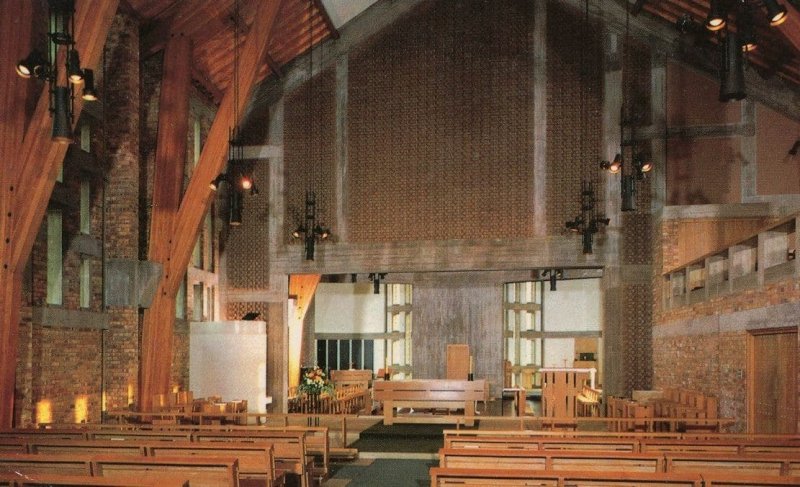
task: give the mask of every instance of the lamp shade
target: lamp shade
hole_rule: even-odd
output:
[[[711,0],[709,12],[705,24],[707,29],[711,31],[717,31],[723,29],[727,23],[727,14],[725,11],[721,0]]]
[[[52,140],[61,143],[72,143],[72,138],[70,108],[70,89],[65,86],[56,86],[53,90],[54,110],[53,117]]]
[[[782,24],[786,20],[787,16],[787,11],[785,7],[776,0],[764,0],[764,4],[767,9],[767,15],[771,26],[776,26]]]
[[[732,100],[740,100],[746,97],[744,77],[743,54],[740,42],[736,33],[728,32],[725,39],[723,46],[720,75],[720,88],[719,101],[724,102]]]

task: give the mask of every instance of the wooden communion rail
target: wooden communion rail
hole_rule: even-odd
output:
[[[403,408],[422,409],[438,409],[455,410],[460,409],[464,410],[463,423],[468,426],[473,426],[475,418],[475,402],[488,400],[488,385],[485,379],[472,381],[452,380],[415,380],[393,381],[376,381],[373,385],[373,398],[383,402],[384,424],[390,425],[396,422],[460,422],[455,416],[447,416],[415,418],[395,416],[395,410]]]

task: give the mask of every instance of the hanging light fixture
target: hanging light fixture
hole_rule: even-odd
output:
[[[87,101],[94,101],[98,100],[98,95],[94,85],[94,74],[93,70],[89,69],[83,69],[84,79],[84,84],[82,98]]]
[[[755,30],[752,7],[750,3],[740,0],[740,8],[737,17],[737,27],[740,38],[741,47],[744,52],[750,52],[756,49],[758,45]]]
[[[727,12],[723,4],[723,0],[711,0],[709,12],[705,24],[707,29],[711,31],[717,31],[723,29],[727,23]]]
[[[777,0],[764,0],[764,4],[767,10],[767,15],[769,22],[771,26],[777,26],[781,24],[786,20],[788,16],[786,7],[778,2]]]
[[[726,102],[732,100],[743,100],[746,96],[744,74],[744,64],[742,47],[739,41],[738,35],[732,31],[728,31],[723,43],[721,53],[720,85],[719,102]]]
[[[48,37],[46,57],[41,51],[35,49],[25,58],[19,61],[16,66],[16,73],[23,78],[35,78],[49,83],[49,109],[53,117],[52,140],[61,143],[72,143],[72,126],[74,115],[74,86],[85,81],[86,71],[80,67],[80,56],[75,48],[74,29],[74,0],[48,0]],[[98,99],[93,83],[84,90],[83,99],[90,101]],[[64,78],[59,76],[58,61],[61,49],[65,50]]]
[[[636,199],[637,190],[636,182],[644,179],[647,173],[653,169],[653,163],[651,158],[638,148],[635,135],[635,123],[631,107],[628,101],[627,92],[631,90],[623,85],[622,104],[620,122],[620,132],[621,136],[620,149],[612,161],[601,161],[600,167],[612,174],[621,174],[621,211],[633,211],[637,210]],[[629,59],[628,52],[631,48],[630,35],[630,25],[629,11],[626,10],[625,38],[623,60]],[[712,1],[712,13],[722,12],[720,3]],[[584,250],[591,247],[591,241],[584,241]],[[630,63],[626,61],[622,63],[626,70]],[[630,158],[628,164],[625,163],[626,157]],[[630,78],[625,73],[624,79]]]
[[[307,188],[305,198],[305,209],[303,221],[292,232],[292,237],[298,240],[302,239],[304,244],[305,260],[314,260],[316,244],[330,238],[330,229],[319,221],[319,210],[316,192]],[[308,142],[306,146],[308,150],[308,162],[311,166],[310,180],[312,185],[316,183],[315,164],[311,161],[313,152],[312,147],[312,115],[313,79],[314,75],[313,64],[313,14],[314,0],[309,0],[308,11],[309,46],[308,50],[309,62],[309,71],[307,108],[308,124]]]

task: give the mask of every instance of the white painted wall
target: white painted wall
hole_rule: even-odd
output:
[[[248,412],[266,412],[266,380],[267,346],[266,323],[262,321],[231,321],[227,322],[190,322],[190,375],[189,386],[195,398],[219,395],[225,401],[246,399],[248,403]]]
[[[385,287],[381,285],[380,294],[375,294],[371,281],[361,283],[320,283],[317,288],[314,301],[315,310],[314,317],[315,333],[381,333],[385,332],[386,315],[385,310]],[[384,367],[385,346],[383,340],[374,340],[373,361],[375,369]]]

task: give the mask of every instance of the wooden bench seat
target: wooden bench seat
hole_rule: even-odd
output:
[[[653,455],[623,452],[552,451],[469,449],[449,449],[441,448],[439,452],[440,467],[463,468],[506,468],[511,469],[520,468],[540,470],[578,470],[628,472],[650,472],[655,473],[664,471],[663,455]]]
[[[523,469],[508,470],[504,469],[460,468],[452,468],[432,467],[430,471],[431,487],[474,485],[484,486],[488,485],[519,486],[562,486],[569,485],[592,486],[629,486],[633,485],[641,487],[702,487],[702,478],[696,474],[677,474],[630,472],[591,472],[569,471],[550,471]]]
[[[373,383],[373,399],[383,402],[384,418],[384,424],[390,425],[396,422],[409,422],[409,419],[400,419],[395,417],[395,409],[405,408],[420,409],[464,409],[464,414],[468,419],[464,422],[468,426],[474,426],[475,402],[488,400],[488,386],[485,379],[472,381],[456,380],[414,380],[392,381],[377,381]],[[439,418],[440,421],[447,418]]]
[[[131,439],[145,441],[191,441],[192,437],[191,431],[157,430],[144,430],[139,429],[135,430],[101,430],[87,431],[88,439],[95,440],[113,440],[115,441]]]
[[[152,480],[169,479],[173,480],[188,479],[192,487],[238,487],[239,483],[238,470],[238,463],[235,457],[155,457],[151,458],[127,456],[99,456],[91,457],[91,467],[94,476],[112,477],[125,476],[135,476],[145,480]]]
[[[121,477],[115,478],[93,477],[74,475],[40,474],[33,475],[23,478],[18,475],[0,474],[0,487],[24,487],[45,486],[50,487],[73,486],[112,487],[189,487],[189,480],[159,479],[142,479],[138,477]]]

